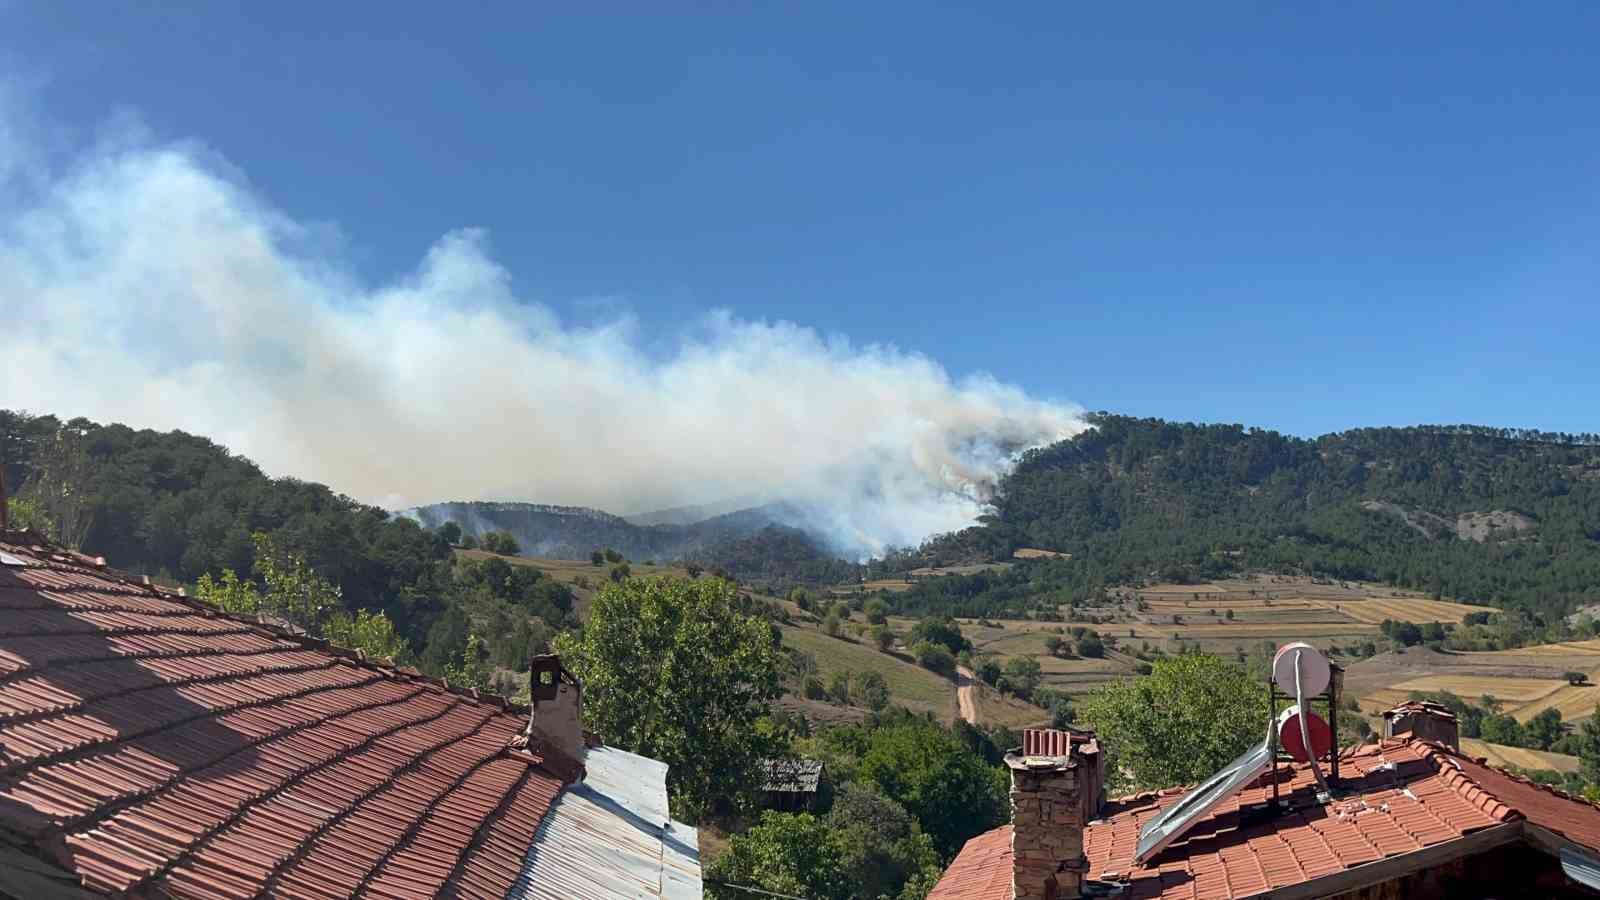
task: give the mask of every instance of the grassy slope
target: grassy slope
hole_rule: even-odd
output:
[[[801,625],[782,626],[785,645],[813,653],[825,683],[833,672],[845,669],[855,672],[875,671],[883,675],[892,696],[892,702],[918,712],[929,711],[946,721],[953,720],[955,713],[955,687],[953,682],[921,667],[901,656],[881,652],[872,645],[831,637],[814,628]]]
[[[1508,765],[1533,770],[1547,769],[1565,773],[1578,771],[1580,761],[1574,756],[1495,744],[1464,737],[1460,742],[1462,751],[1471,756],[1484,757],[1491,765],[1504,766]]]

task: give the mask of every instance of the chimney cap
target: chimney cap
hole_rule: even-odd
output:
[[[1457,717],[1449,708],[1437,702],[1426,700],[1407,700],[1383,712],[1382,716],[1386,719],[1391,719],[1401,716],[1420,713],[1434,716],[1456,722]]]

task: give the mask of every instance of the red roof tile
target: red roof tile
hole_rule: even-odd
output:
[[[1242,790],[1200,820],[1173,845],[1141,866],[1133,863],[1139,827],[1184,793],[1174,789],[1114,801],[1085,829],[1084,843],[1090,879],[1126,881],[1132,898],[1240,898],[1333,874],[1370,862],[1439,845],[1500,824],[1524,819],[1586,846],[1600,850],[1600,808],[1498,770],[1437,745],[1417,740],[1394,740],[1344,751],[1341,757],[1342,792],[1327,804],[1316,801],[1314,777],[1308,766],[1279,767],[1279,793],[1291,808],[1278,816],[1255,818],[1240,813],[1263,807],[1271,799],[1271,772]],[[927,900],[1009,900],[1012,860],[1009,825],[973,838],[962,850]]]
[[[535,830],[564,787],[537,755],[507,749],[526,719],[426,680],[214,611],[194,601],[119,576],[84,558],[21,542],[0,542],[23,566],[0,565],[0,831],[20,837],[35,854],[79,875],[95,892],[145,891],[183,897],[252,897],[264,894],[320,897],[504,896],[518,877]]]

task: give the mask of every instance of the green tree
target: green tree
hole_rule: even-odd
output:
[[[706,870],[707,895],[715,900],[749,900],[749,892],[721,886],[727,884],[754,887],[779,894],[822,900],[847,900],[854,896],[846,869],[846,850],[838,832],[827,822],[808,813],[791,814],[768,811],[763,813],[758,823],[743,833],[732,836],[726,851],[712,861]]]
[[[1479,730],[1479,735],[1484,741],[1516,747],[1528,746],[1529,740],[1523,725],[1510,715],[1494,713],[1483,716]]]
[[[446,521],[437,528],[436,533],[447,543],[454,546],[460,542],[462,535],[462,529],[455,521]]]
[[[1045,637],[1044,642],[1046,651],[1052,656],[1058,656],[1066,642],[1060,635],[1050,634]]]
[[[605,554],[600,550],[596,550],[591,553],[590,560],[592,566],[597,567],[601,566],[605,561]]]
[[[1588,674],[1580,671],[1572,670],[1564,673],[1563,678],[1567,680],[1572,686],[1580,686],[1584,684],[1588,681]]]
[[[1104,657],[1105,647],[1103,641],[1095,631],[1088,631],[1075,641],[1075,651],[1079,656],[1087,658],[1100,658]]]
[[[829,613],[822,623],[822,628],[825,634],[831,637],[837,638],[842,635],[843,628],[843,624],[840,618],[833,613]]]
[[[626,563],[621,563],[612,567],[608,575],[612,581],[620,583],[628,579],[631,574],[630,566]]]
[[[1086,696],[1077,708],[1078,720],[1099,733],[1108,754],[1107,776],[1113,789],[1155,789],[1197,782],[1211,775],[1263,736],[1261,689],[1241,667],[1210,654],[1194,653],[1155,660],[1150,675],[1127,681],[1110,682]]]
[[[476,633],[469,635],[459,663],[449,665],[445,668],[444,677],[451,685],[469,689],[484,690],[488,688],[490,668],[485,665],[483,641]]]
[[[201,575],[197,583],[196,594],[197,598],[225,612],[240,615],[258,615],[261,608],[261,596],[253,582],[241,580],[232,569],[225,569],[219,579],[213,579],[209,573]]]
[[[10,524],[12,528],[19,530],[31,529],[45,535],[53,535],[56,531],[55,524],[38,500],[19,497],[11,498],[9,506]]]
[[[385,613],[359,610],[353,615],[340,610],[329,617],[324,628],[324,636],[335,645],[361,650],[370,659],[387,659],[395,663],[402,663],[411,656],[406,642],[397,632],[393,623]]]
[[[610,548],[605,548],[604,555],[606,561],[616,564],[624,561],[624,556],[617,550]]]
[[[1600,783],[1600,705],[1597,705],[1592,716],[1582,723],[1577,733],[1577,745],[1576,753],[1580,761],[1580,771],[1586,781],[1592,785]]]
[[[940,644],[925,641],[912,646],[911,651],[921,666],[952,679],[956,673],[956,659],[946,647]]]
[[[865,671],[858,676],[856,682],[856,695],[863,705],[874,711],[880,711],[888,705],[890,697],[889,689],[886,680],[882,674],[876,671]]]
[[[562,634],[554,642],[566,665],[580,677],[585,691],[584,710],[590,729],[606,736],[608,743],[667,763],[675,811],[695,822],[717,802],[747,802],[756,783],[759,761],[773,750],[756,726],[781,691],[782,658],[774,631],[764,619],[746,612],[735,586],[720,579],[657,579],[632,579],[603,587],[591,605],[589,622],[580,635]]]
[[[486,550],[501,555],[518,555],[520,551],[520,545],[513,535],[507,531],[496,531],[485,535],[483,545]]]
[[[882,793],[874,783],[850,783],[839,791],[827,816],[827,823],[844,849],[843,866],[848,881],[854,888],[856,897],[893,897],[903,891],[909,881],[931,873],[935,882],[941,873],[938,854],[930,838],[906,809]]]
[[[835,670],[829,677],[828,695],[837,703],[848,704],[850,700],[850,687],[851,673],[847,670]]]
[[[1040,662],[1032,657],[1018,656],[1007,661],[1004,668],[1004,676],[1014,692],[1024,697],[1030,697],[1038,685],[1042,674]]]
[[[880,651],[887,652],[892,648],[895,642],[895,636],[893,631],[886,625],[878,625],[872,630],[873,638]]]
[[[861,755],[857,776],[860,781],[875,784],[883,793],[913,814],[933,841],[942,858],[950,859],[966,840],[1005,821],[1007,778],[998,768],[988,766],[949,731],[930,722],[909,722],[876,729],[870,736],[866,751]]]
[[[888,606],[882,599],[874,598],[866,603],[863,608],[867,622],[873,625],[886,625],[889,612]]]
[[[256,552],[254,571],[264,582],[264,592],[251,582],[240,579],[232,569],[224,569],[219,579],[214,579],[208,574],[202,575],[197,583],[197,597],[227,612],[246,615],[265,615],[284,620],[318,637],[326,637],[325,628],[331,616],[344,614],[340,589],[311,570],[304,556],[284,547],[268,533],[259,532],[252,536]]]
[[[913,643],[926,641],[944,646],[952,655],[971,649],[971,643],[962,635],[959,623],[949,616],[927,617],[917,622],[911,629],[909,639]]]
[[[304,554],[290,548],[266,532],[258,532],[251,536],[255,549],[255,571],[266,586],[260,600],[260,612],[284,619],[316,636],[323,636],[323,628],[329,615],[343,610],[342,589],[312,570]]]
[[[821,700],[826,699],[827,695],[826,687],[820,677],[814,674],[805,676],[803,680],[803,691],[805,698],[813,700]]]
[[[1527,722],[1524,731],[1528,742],[1533,748],[1549,751],[1553,744],[1563,736],[1564,730],[1561,713],[1557,709],[1548,708],[1538,713]]]

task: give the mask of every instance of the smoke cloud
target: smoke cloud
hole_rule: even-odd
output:
[[[1081,431],[1079,409],[1036,399],[984,375],[957,379],[922,355],[884,346],[858,346],[793,323],[748,321],[714,310],[676,337],[667,353],[646,353],[638,324],[626,315],[598,324],[566,324],[547,308],[515,294],[509,272],[491,258],[486,234],[469,228],[444,233],[407,278],[370,285],[353,273],[333,229],[294,221],[275,209],[224,162],[195,144],[152,141],[129,127],[62,166],[42,167],[14,115],[0,102],[0,406],[203,434],[255,460],[270,473],[324,482],[356,498],[392,508],[438,500],[500,499],[594,506],[621,513],[741,497],[795,502],[842,547],[866,554],[970,523],[1016,452]]]

